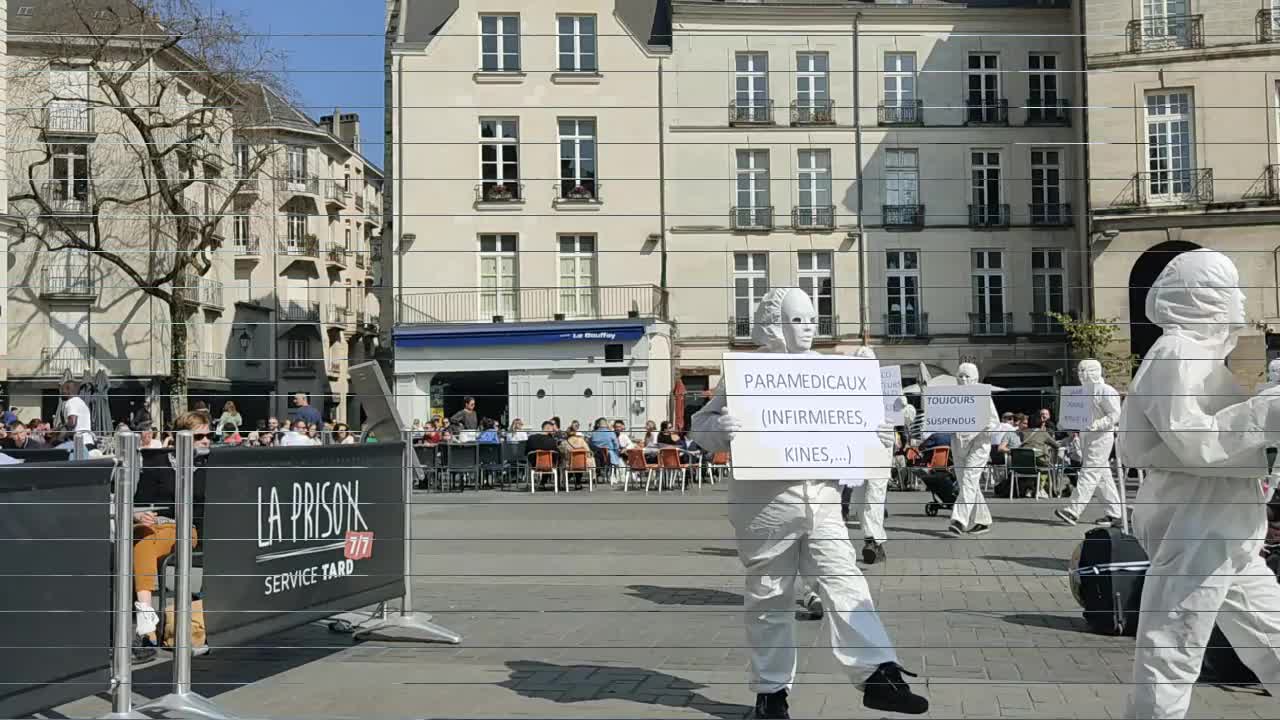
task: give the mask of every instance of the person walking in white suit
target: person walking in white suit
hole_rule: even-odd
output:
[[[789,718],[788,692],[795,680],[797,657],[793,603],[798,575],[815,580],[825,608],[834,657],[863,689],[863,705],[877,710],[919,714],[928,711],[928,701],[910,691],[892,644],[875,608],[865,579],[857,566],[854,550],[840,512],[840,489],[829,481],[752,481],[733,479],[729,489],[729,515],[736,534],[739,558],[745,569],[745,624],[751,659],[751,687],[756,694],[755,718]],[[772,353],[810,354],[818,316],[809,297],[799,289],[774,289],[761,300],[754,317],[753,339]],[[710,401],[692,419],[691,439],[708,452],[728,451],[741,425],[727,410],[723,383]]]
[[[993,402],[988,398],[990,408],[987,426],[979,431],[953,434],[953,464],[959,476],[959,496],[954,504],[948,530],[953,534],[959,536],[966,534],[979,535],[989,533],[992,520],[989,508],[982,493],[981,482],[989,463],[991,447],[990,439],[992,431],[998,427],[999,417]],[[961,363],[956,374],[957,384],[962,386],[977,384],[979,377],[976,365],[969,363]]]
[[[1072,500],[1068,507],[1055,510],[1055,515],[1068,525],[1076,525],[1095,492],[1099,493],[1105,507],[1102,524],[1115,525],[1121,523],[1123,511],[1121,500],[1111,469],[1111,455],[1115,440],[1115,430],[1120,420],[1121,404],[1119,392],[1105,382],[1101,362],[1087,358],[1078,364],[1078,376],[1086,392],[1092,399],[1092,421],[1088,429],[1080,433],[1082,463]]]
[[[1280,586],[1258,553],[1265,539],[1266,520],[1262,480],[1267,472],[1265,448],[1280,439],[1280,387],[1251,397],[1238,387],[1225,363],[1247,322],[1239,275],[1229,257],[1204,249],[1179,254],[1166,266],[1147,295],[1146,314],[1164,332],[1147,354],[1132,383],[1121,413],[1119,451],[1123,464],[1147,471],[1133,512],[1136,536],[1151,560],[1142,591],[1129,718],[1185,718],[1208,640],[1216,622],[1239,656],[1275,696],[1280,692]]]

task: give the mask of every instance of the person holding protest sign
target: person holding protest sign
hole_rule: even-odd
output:
[[[756,718],[789,718],[788,693],[795,680],[797,657],[793,603],[797,575],[814,578],[826,609],[834,657],[863,689],[864,706],[877,710],[916,714],[928,711],[928,700],[912,692],[903,675],[914,676],[904,670],[875,608],[840,513],[840,491],[833,481],[745,480],[735,476],[730,486],[729,513],[737,538],[738,555],[745,568],[745,624],[751,657],[751,688],[757,693],[755,713]],[[818,317],[810,298],[800,289],[775,289],[766,294],[756,309],[751,337],[772,353],[810,354]],[[692,419],[692,440],[709,452],[727,452],[743,424],[727,411],[725,383],[720,383],[713,398]]]
[[[992,522],[990,511],[981,490],[981,481],[989,463],[991,447],[990,440],[991,431],[997,429],[999,416],[989,395],[986,400],[990,405],[987,427],[975,432],[958,432],[953,436],[955,465],[959,474],[960,493],[954,505],[948,530],[955,535],[960,536],[966,533],[977,535],[988,533]],[[963,386],[976,385],[979,379],[978,368],[972,363],[961,363],[956,374],[957,384]]]
[[[1111,471],[1111,455],[1114,444],[1115,430],[1119,423],[1121,408],[1119,393],[1104,380],[1102,364],[1095,359],[1085,359],[1078,364],[1078,378],[1092,405],[1092,421],[1080,434],[1082,465],[1070,506],[1055,510],[1055,515],[1067,525],[1076,525],[1095,492],[1099,492],[1106,508],[1102,524],[1115,525],[1121,523],[1123,510],[1118,490]]]

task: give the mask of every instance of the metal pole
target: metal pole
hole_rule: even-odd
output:
[[[72,459],[78,461],[88,460],[88,449],[86,435],[82,432],[78,432],[73,435],[73,452]]]
[[[402,601],[401,616],[406,617],[412,615],[412,534],[411,530],[412,522],[412,494],[414,487],[413,465],[415,459],[411,432],[407,430],[404,434],[404,448],[401,472],[404,491],[403,516],[404,587]]]
[[[114,507],[115,527],[115,553],[113,642],[112,713],[102,716],[102,720],[146,719],[145,715],[132,711],[133,588],[132,578],[133,558],[132,519],[134,503],[133,498],[140,471],[139,460],[139,437],[131,432],[125,431],[116,436],[120,462],[115,489]]]

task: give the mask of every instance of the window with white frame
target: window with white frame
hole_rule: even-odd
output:
[[[305,182],[307,177],[307,153],[305,147],[295,146],[289,146],[286,150],[286,173],[289,184],[297,185]]]
[[[1063,330],[1061,324],[1047,313],[1066,314],[1064,250],[1040,248],[1032,250],[1033,292],[1033,331],[1037,334],[1060,334]]]
[[[250,239],[251,227],[250,217],[245,208],[237,208],[237,213],[233,218],[233,244],[237,247],[242,248],[246,248],[252,244]]]
[[[1052,225],[1064,225],[1070,215],[1064,202],[1062,181],[1061,150],[1055,149],[1033,148],[1030,153],[1031,165],[1031,224]]]
[[[885,116],[884,121],[890,124],[907,124],[920,122],[917,105],[916,73],[917,69],[915,53],[890,52],[885,54],[883,80]]]
[[[1007,218],[1002,201],[1002,163],[1001,152],[997,150],[973,150],[970,159],[971,181],[971,202],[970,221],[973,226],[999,226],[1007,223]]]
[[[772,208],[770,204],[769,177],[769,152],[765,150],[737,150],[736,155],[736,191],[735,226],[741,228],[769,228],[772,224]]]
[[[45,199],[57,209],[70,210],[87,210],[90,191],[90,167],[88,146],[84,144],[56,144],[51,146],[51,177],[48,190],[45,194]]]
[[[733,119],[737,122],[760,123],[768,122],[770,118],[768,82],[768,53],[738,53],[735,57],[735,101]]]
[[[829,228],[834,226],[834,208],[832,200],[831,150],[799,150],[798,155],[798,180],[799,202],[796,208],[794,221],[797,226]]]
[[[480,122],[481,166],[481,199],[487,201],[519,200],[521,196],[519,178],[519,134],[518,121],[512,118],[504,119],[482,118]]]
[[[817,335],[829,337],[835,335],[833,268],[833,253],[829,251],[799,251],[797,257],[799,288],[808,294],[818,312],[818,322]]]
[[[480,19],[481,41],[481,70],[485,72],[520,72],[520,19],[518,15],[481,15]]]
[[[298,335],[289,337],[287,344],[287,355],[286,368],[294,370],[303,370],[311,368],[311,342],[309,337]]]
[[[291,205],[286,214],[286,234],[287,246],[291,249],[300,249],[304,247],[308,230],[308,214],[296,205]]]
[[[734,256],[734,335],[737,339],[751,337],[752,319],[757,306],[769,289],[767,252],[736,252]]]
[[[1148,91],[1146,99],[1147,163],[1148,179],[1146,185],[1146,195],[1152,203],[1175,203],[1188,201],[1195,195],[1193,106],[1190,91]]]
[[[233,148],[233,158],[235,170],[235,179],[241,180],[250,178],[251,155],[250,146],[246,143],[242,142],[235,142]]]
[[[597,178],[596,173],[597,159],[596,122],[592,119],[561,118],[558,122],[560,157],[560,173],[559,198],[564,199],[589,200],[597,198]]]
[[[923,317],[921,313],[920,272],[920,253],[916,250],[886,250],[886,334],[891,337],[915,337],[923,334]]]
[[[1142,0],[1143,21],[1142,26],[1142,38],[1143,48],[1150,50],[1172,48],[1183,48],[1191,46],[1191,26],[1192,20],[1189,16],[1190,0]]]
[[[512,234],[488,234],[479,236],[479,269],[480,303],[479,312],[481,320],[499,316],[510,319],[518,318],[517,294],[518,290],[517,235]]]
[[[1059,93],[1058,58],[1057,54],[1033,52],[1028,55],[1028,108],[1029,118],[1034,122],[1047,122],[1059,118]]]
[[[890,226],[917,226],[923,224],[923,217],[919,191],[920,185],[918,153],[917,149],[890,148],[885,150],[885,203],[883,223]]]
[[[351,241],[352,241],[352,231],[349,227],[344,230],[344,235],[343,250],[349,252],[353,249]]]
[[[827,53],[797,53],[796,102],[796,121],[803,123],[832,122],[832,115],[829,82],[829,57]]]
[[[577,317],[586,318],[594,316],[594,312],[596,239],[594,235],[561,235],[559,239],[559,311],[569,318]]]
[[[990,123],[1001,122],[1008,116],[1002,112],[999,55],[994,53],[970,53],[967,59],[967,121],[975,123]]]
[[[1005,302],[1005,281],[1002,252],[998,250],[975,250],[972,255],[973,319],[970,332],[975,335],[1003,335],[1007,333]]]
[[[563,15],[557,17],[558,31],[558,69],[562,72],[595,72],[597,68],[597,30],[596,17],[592,15],[571,16]]]

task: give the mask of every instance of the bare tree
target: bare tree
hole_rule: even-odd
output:
[[[189,325],[198,308],[198,286],[224,242],[223,221],[238,194],[260,174],[274,152],[273,144],[253,141],[258,120],[242,101],[260,84],[283,93],[273,69],[282,66],[275,54],[250,32],[240,16],[218,11],[201,0],[53,0],[41,6],[40,32],[20,39],[23,49],[14,54],[15,81],[35,93],[11,121],[11,131],[41,138],[20,153],[10,152],[10,207],[22,224],[19,242],[30,252],[70,252],[83,254],[96,276],[118,278],[126,293],[142,293],[167,310],[168,373],[159,373],[176,414],[187,409]],[[86,130],[93,134],[91,158],[65,157],[66,140],[53,139],[69,131]],[[39,81],[64,75],[73,81]]]

